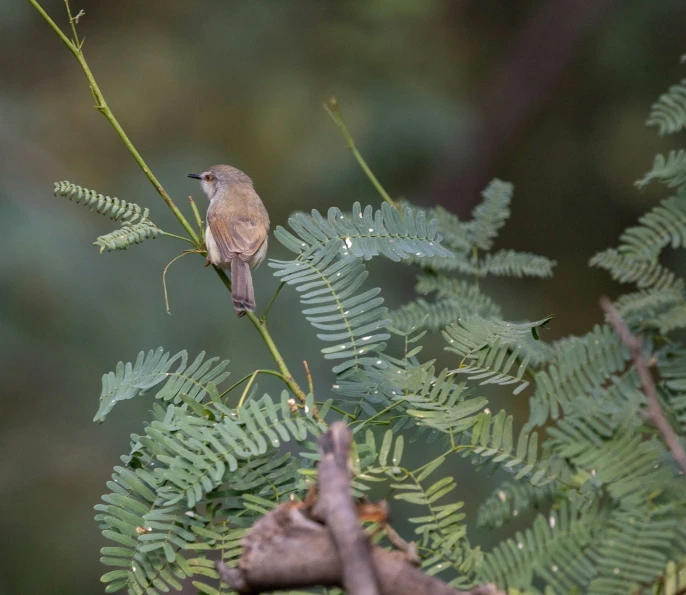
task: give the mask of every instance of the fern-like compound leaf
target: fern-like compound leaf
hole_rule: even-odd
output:
[[[425,377],[423,385],[416,390],[394,396],[394,400],[403,402],[406,407],[406,413],[416,420],[418,424],[441,432],[458,434],[467,430],[477,422],[477,416],[487,404],[487,400],[483,397],[471,397],[470,391],[465,389],[465,382],[458,383],[453,375],[445,368],[437,377],[433,377],[433,368],[429,368],[428,373]]]
[[[182,394],[194,400],[200,400],[207,394],[203,384],[211,381],[216,384],[224,380],[229,375],[225,370],[228,364],[227,359],[217,364],[218,358],[210,358],[203,363],[205,353],[201,352],[189,368],[187,351],[182,351],[172,356],[161,347],[156,350],[150,350],[147,354],[140,352],[135,364],[119,362],[115,371],[103,375],[99,409],[93,421],[101,422],[119,401],[126,400],[145,393],[163,381],[168,380],[167,384],[157,393],[157,398],[178,403],[182,402]],[[179,363],[174,370],[170,371],[174,363]]]
[[[147,239],[155,239],[159,235],[160,231],[155,224],[148,220],[144,220],[133,224],[124,221],[121,228],[102,236],[98,237],[94,245],[100,247],[100,252],[106,251],[123,250],[127,249],[133,245],[141,243]]]
[[[622,244],[619,249],[622,255],[653,262],[664,248],[669,245],[673,248],[678,248],[686,244],[686,189],[677,195],[664,200],[656,207],[644,215],[639,220],[640,225],[628,228],[621,237]]]
[[[408,258],[409,256],[444,257],[451,253],[440,245],[441,237],[437,232],[437,224],[435,220],[427,221],[424,211],[405,207],[402,218],[397,209],[385,203],[375,213],[370,205],[362,209],[360,203],[355,202],[351,214],[345,214],[339,209],[332,206],[326,219],[315,209],[310,216],[302,213],[296,213],[289,218],[289,224],[296,236],[279,226],[275,232],[277,239],[287,248],[299,255],[311,250],[325,248],[332,243],[339,247],[344,255],[350,254],[368,260],[377,255],[382,254],[395,261]]]
[[[139,244],[147,239],[155,239],[162,231],[148,218],[149,210],[138,205],[121,199],[100,194],[93,190],[86,189],[66,181],[54,183],[54,195],[64,197],[77,203],[82,203],[90,209],[115,221],[123,222],[121,228],[97,238],[94,245],[99,247],[101,253],[105,251],[124,250],[135,244]]]
[[[470,252],[472,247],[470,233],[471,222],[462,222],[457,216],[440,206],[437,206],[428,210],[427,214],[437,221],[439,232],[443,238],[442,242],[452,250],[459,252]]]
[[[649,126],[656,126],[660,135],[673,134],[683,129],[686,125],[686,78],[678,84],[671,86],[666,93],[662,94],[658,99],[651,107],[650,113],[646,124]]]
[[[416,292],[423,295],[427,295],[435,292],[437,298],[455,298],[467,302],[474,311],[485,311],[492,314],[500,309],[497,305],[491,298],[480,292],[478,285],[475,283],[439,274],[433,275],[422,275],[418,276],[415,288]]]
[[[278,448],[282,442],[303,442],[309,434],[317,436],[322,429],[313,418],[310,410],[306,416],[293,415],[288,404],[288,393],[283,392],[280,402],[276,403],[267,395],[258,401],[250,401],[247,406],[234,411],[215,402],[209,407],[216,412],[213,419],[202,419],[177,409],[170,421],[154,421],[146,431],[146,437],[141,437],[140,442],[145,447],[162,448],[164,452],[156,452],[156,458],[166,466],[155,471],[162,478],[164,485],[158,491],[158,496],[166,507],[185,501],[187,508],[192,508],[208,493],[220,486],[242,466],[243,462],[264,455],[273,448]],[[266,481],[262,476],[260,482]]]
[[[441,275],[423,275],[418,278],[416,289],[418,293],[425,295],[436,291],[437,297],[436,301],[431,302],[420,298],[390,313],[394,327],[402,331],[413,329],[426,328],[430,330],[440,330],[469,314],[477,314],[486,318],[493,317],[498,318],[502,315],[500,309],[491,298],[480,292],[478,285],[470,282]]]
[[[54,195],[66,198],[77,203],[81,203],[94,211],[115,221],[128,221],[132,223],[143,219],[147,219],[149,214],[149,210],[138,205],[121,199],[100,194],[93,190],[83,188],[67,181],[62,181],[54,183]]]
[[[573,338],[565,342],[559,353],[546,370],[538,372],[535,376],[536,392],[531,400],[529,424],[534,425],[542,425],[550,417],[557,420],[562,409],[577,396],[597,389],[613,374],[624,368],[626,361],[629,357],[628,351],[619,338],[608,325],[594,327],[592,332],[581,338]]]
[[[495,253],[490,253],[480,260],[478,267],[478,275],[481,277],[488,275],[515,277],[520,278],[525,276],[529,276],[545,278],[552,276],[552,271],[557,262],[542,256],[524,252],[518,252],[511,250],[503,250]]]
[[[100,396],[100,406],[93,421],[103,421],[108,413],[119,401],[133,398],[136,395],[144,393],[167,378],[167,372],[175,362],[179,360],[184,361],[187,356],[185,352],[181,352],[172,357],[160,347],[155,350],[151,350],[147,353],[140,351],[135,364],[119,362],[115,371],[102,375],[102,388]]]
[[[607,270],[613,279],[622,283],[635,283],[639,289],[654,288],[659,290],[679,288],[683,286],[683,281],[677,278],[674,273],[656,262],[623,254],[615,249],[608,249],[597,254],[589,261],[589,265]]]
[[[107,484],[111,491],[96,508],[103,535],[115,544],[102,549],[104,563],[116,568],[102,577],[108,593],[127,587],[130,592],[152,594],[181,588],[181,581],[188,577],[218,579],[213,562],[205,564],[204,551],[219,550],[223,561],[233,565],[240,554],[240,541],[246,528],[295,489],[297,482],[297,464],[291,454],[277,452],[281,443],[293,440],[302,442],[307,435],[318,436],[323,429],[310,413],[301,416],[292,413],[285,390],[278,403],[266,396],[236,411],[216,402],[206,404],[208,414],[201,418],[183,407],[170,405],[165,408],[155,405],[155,418],[142,436],[133,436],[133,454],[127,467],[116,467],[113,480]],[[205,584],[199,580],[196,585],[203,591]]]
[[[538,434],[523,427],[515,444],[514,440],[512,416],[508,416],[503,410],[493,417],[489,412],[479,413],[471,431],[471,436],[466,433],[460,438],[464,446],[462,452],[464,457],[471,457],[472,463],[480,467],[486,465],[515,474],[514,480],[525,478],[534,486],[543,486],[554,481],[558,487],[569,484],[571,476],[571,468],[560,456],[551,456],[548,447],[539,453]]]
[[[652,169],[644,175],[645,176],[634,183],[640,189],[644,188],[653,181],[658,181],[663,183],[669,187],[678,187],[686,183],[686,149],[671,150],[666,157],[660,154],[655,156]]]
[[[531,509],[537,509],[551,501],[561,493],[560,486],[553,482],[538,487],[529,483],[506,481],[497,488],[494,493],[483,501],[480,506],[477,518],[477,526],[491,528],[497,528]]]
[[[530,529],[523,533],[517,532],[514,539],[508,539],[486,555],[479,571],[480,580],[494,582],[503,588],[527,590],[531,588],[535,578],[545,581],[551,590],[546,593],[585,593],[596,573],[591,556],[591,546],[607,525],[607,515],[595,508],[589,509],[582,513],[576,505],[563,500],[558,511],[552,511],[548,517],[538,516]]]
[[[513,323],[495,319],[486,319],[476,314],[472,314],[443,330],[443,335],[448,344],[447,350],[452,351],[464,357],[470,357],[483,349],[488,348],[497,342],[501,345],[513,345],[528,337],[538,340],[538,330],[546,325],[551,320],[552,316],[533,322]]]
[[[682,289],[675,288],[661,290],[651,289],[623,295],[618,298],[614,305],[617,312],[630,328],[644,329],[653,328],[659,328],[663,332],[660,322],[674,310],[681,310],[686,303]]]
[[[466,375],[471,382],[477,381],[481,385],[491,384],[502,385],[516,385],[512,394],[518,394],[528,387],[531,382],[522,379],[528,368],[531,358],[531,353],[526,352],[521,346],[515,346],[497,340],[486,349],[481,350],[472,355],[465,356],[459,367],[452,372]]]
[[[667,555],[676,532],[679,521],[659,509],[650,511],[642,507],[638,509],[621,510],[614,512],[608,526],[594,552],[597,576],[593,578],[587,591],[590,595],[622,595],[636,591],[640,586],[651,583],[660,575],[668,561]]]
[[[379,289],[358,292],[368,274],[361,259],[351,255],[340,257],[341,240],[330,241],[323,249],[311,249],[296,260],[290,261],[271,260],[268,265],[276,270],[275,276],[285,283],[295,286],[300,294],[301,304],[309,306],[303,312],[308,320],[314,327],[323,331],[317,335],[319,339],[334,344],[322,350],[326,359],[344,360],[333,368],[336,373],[355,370],[365,365],[383,365],[378,355],[385,347],[385,341],[391,337],[386,328],[390,322],[386,308],[382,307],[383,299],[378,297]]]
[[[548,359],[550,350],[547,346],[538,341],[538,329],[546,325],[553,317],[548,317],[532,323],[511,323],[495,319],[487,319],[476,314],[472,314],[447,327],[442,333],[448,344],[445,349],[461,356],[459,367],[452,372],[467,375],[471,381],[478,381],[482,384],[515,385],[513,394],[518,394],[530,384],[528,380],[522,379],[531,364],[540,364]]]
[[[509,206],[512,198],[513,190],[513,184],[494,179],[482,193],[483,201],[474,209],[469,231],[470,243],[484,250],[490,250],[500,228],[504,225],[510,214]]]

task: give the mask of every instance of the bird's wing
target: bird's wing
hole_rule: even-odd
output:
[[[255,254],[263,243],[267,234],[267,229],[261,224],[245,216],[231,217],[224,217],[210,210],[207,217],[208,224],[223,260],[229,262],[237,255],[241,255],[243,260],[247,260]]]

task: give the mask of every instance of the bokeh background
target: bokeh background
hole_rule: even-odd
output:
[[[510,319],[556,316],[545,339],[585,332],[601,319],[597,297],[620,289],[585,263],[595,251],[614,244],[620,231],[662,196],[659,190],[637,191],[631,183],[651,166],[653,154],[673,148],[674,139],[661,139],[643,125],[650,105],[667,86],[682,79],[686,6],[681,0],[545,0],[509,2],[492,0],[320,0],[240,2],[221,0],[72,0],[73,11],[86,10],[79,27],[89,62],[112,109],[163,184],[188,215],[187,195],[193,194],[204,210],[206,204],[195,182],[184,176],[215,163],[230,163],[251,174],[275,224],[284,224],[291,210],[380,202],[320,104],[335,92],[356,143],[388,191],[421,204],[439,204],[467,217],[488,180],[495,176],[515,183],[513,214],[497,246],[543,253],[559,263],[553,280],[489,282],[487,289],[500,299]],[[0,0],[0,501],[0,595],[101,593],[99,549],[104,543],[91,517],[107,478],[150,408],[149,396],[120,404],[102,426],[93,425],[102,374],[146,348],[200,351],[230,359],[234,379],[269,362],[268,354],[247,321],[235,319],[226,291],[197,256],[180,260],[168,274],[172,316],[165,314],[161,270],[184,246],[165,237],[122,252],[99,255],[92,240],[115,227],[110,221],[52,195],[52,182],[65,179],[151,208],[151,216],[163,230],[177,231],[176,224],[110,127],[94,108],[85,80],[74,59],[27,1]],[[301,381],[301,359],[309,360],[320,396],[332,383],[329,364],[323,363],[313,329],[303,324],[294,294],[285,289],[274,308],[271,329]],[[373,262],[372,272],[391,307],[410,298],[414,272],[406,266]],[[469,512],[493,481],[457,463],[454,470]],[[257,297],[270,295],[277,284],[266,265],[256,273]],[[62,0],[43,0],[44,8],[66,28]],[[496,403],[523,414],[527,398],[507,396]],[[472,542],[488,544],[492,536],[471,532]],[[432,351],[450,366],[437,337]],[[275,392],[281,387],[267,380],[259,388]],[[285,256],[273,241],[269,256]]]

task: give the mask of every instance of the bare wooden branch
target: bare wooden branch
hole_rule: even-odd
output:
[[[682,446],[676,433],[663,414],[653,378],[644,357],[641,352],[641,344],[640,339],[632,334],[607,297],[602,297],[599,303],[624,344],[628,347],[640,380],[648,405],[648,416],[662,435],[675,460],[685,475],[686,473],[686,452]]]
[[[370,545],[367,537],[359,524],[350,486],[349,453],[352,436],[344,422],[335,422],[318,442],[322,457],[318,469],[319,498],[317,507],[329,530],[335,543],[342,563],[343,585],[348,595],[378,595],[379,591],[370,553]]]
[[[415,595],[420,592],[435,595],[503,595],[494,585],[480,585],[469,591],[458,590],[423,572],[413,564],[412,556],[406,551],[389,551],[370,544],[357,516],[369,508],[373,518],[386,519],[385,506],[371,505],[356,506],[351,492],[348,459],[351,434],[343,422],[333,425],[320,441],[322,457],[319,467],[318,491],[310,493],[306,502],[288,502],[267,514],[254,525],[244,540],[242,553],[237,568],[229,568],[222,562],[216,563],[221,579],[241,595],[254,595],[267,591],[324,586],[343,586],[348,594],[375,593],[382,595]],[[398,535],[392,542],[403,545],[401,550],[412,550]]]

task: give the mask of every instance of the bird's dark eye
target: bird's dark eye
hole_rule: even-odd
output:
[[[206,174],[204,177],[205,181],[206,181],[210,182],[214,180],[214,176],[210,174]]]

